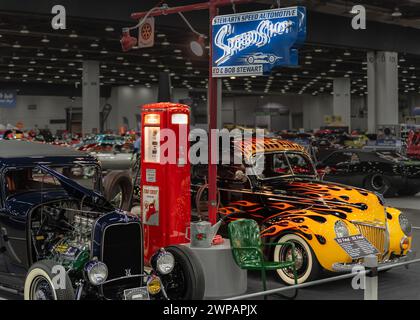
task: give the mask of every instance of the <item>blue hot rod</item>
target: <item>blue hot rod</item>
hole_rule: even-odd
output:
[[[203,297],[204,278],[201,266],[194,254],[184,246],[172,246],[159,250],[151,259],[149,272],[145,271],[143,257],[143,238],[142,225],[138,217],[116,208],[102,196],[101,169],[96,159],[84,153],[67,148],[21,141],[0,141],[0,287],[23,294],[27,300],[105,299],[199,299]]]

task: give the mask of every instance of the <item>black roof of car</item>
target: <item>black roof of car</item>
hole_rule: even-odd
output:
[[[54,157],[89,157],[89,155],[85,153],[78,151],[68,147],[49,145],[49,144],[30,142],[26,141],[12,140],[0,140],[0,159],[22,158],[45,157],[53,158]]]
[[[333,154],[340,153],[355,153],[359,155],[361,161],[377,161],[390,162],[390,160],[384,159],[378,156],[378,153],[389,152],[396,151],[391,149],[387,150],[377,150],[361,149],[350,148],[346,149],[340,149],[335,151],[331,153],[328,157]]]

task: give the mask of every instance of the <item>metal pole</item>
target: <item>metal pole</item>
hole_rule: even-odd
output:
[[[208,143],[208,212],[209,220],[212,224],[216,224],[217,206],[217,165],[214,160],[218,158],[213,155],[218,153],[216,136],[213,134],[212,130],[217,128],[217,79],[212,77],[213,40],[212,24],[213,18],[218,14],[218,9],[215,4],[218,0],[211,0],[209,10],[209,46],[210,50],[209,61],[209,70],[208,93],[209,106],[208,123],[208,132],[209,136]]]
[[[260,292],[242,295],[225,299],[223,300],[239,300],[250,299],[266,295],[274,294],[291,290],[295,289],[299,289],[327,283],[346,279],[354,277],[354,274],[350,273],[349,274],[345,274],[330,278],[322,279],[295,285],[272,289]],[[367,271],[361,271],[360,274],[363,274]]]
[[[266,295],[274,294],[291,290],[295,289],[299,289],[323,284],[337,281],[352,278],[356,275],[353,273],[349,273],[329,278],[322,279],[291,286],[282,287],[261,292],[252,293],[225,299],[223,300],[239,300],[250,299]],[[416,263],[420,263],[420,258],[412,260],[385,265],[378,268],[379,271],[385,269],[403,266],[407,266]],[[363,270],[358,273],[360,275],[365,275],[370,271],[366,270]]]
[[[155,10],[147,15],[150,17],[166,15],[173,14],[181,12],[187,12],[201,10],[206,10],[212,7],[219,7],[253,2],[251,0],[211,0],[207,2],[187,5],[175,7],[159,7]],[[132,19],[138,20],[144,17],[148,12],[146,11],[144,12],[136,12],[131,14]]]
[[[378,300],[378,260],[377,256],[374,255],[370,255],[364,258],[364,265],[366,269],[367,273],[365,275],[365,281],[364,300]]]

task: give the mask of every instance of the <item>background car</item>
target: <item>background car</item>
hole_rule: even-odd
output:
[[[420,192],[420,161],[411,160],[394,151],[372,151],[360,149],[344,149],[333,152],[316,166],[318,171],[324,180],[367,189],[387,196],[402,195],[413,195]]]

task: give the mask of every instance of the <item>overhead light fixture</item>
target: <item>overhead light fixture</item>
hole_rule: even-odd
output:
[[[74,30],[70,33],[69,37],[72,38],[76,38],[79,36],[77,34]]]
[[[23,26],[21,30],[20,29],[20,33],[24,34],[28,34],[29,32],[26,27],[27,26]]]
[[[190,43],[190,48],[191,50],[195,55],[200,57],[203,56],[204,52],[205,40],[204,36],[200,35],[196,40],[192,40]]]
[[[393,17],[401,17],[402,15],[402,14],[398,7],[397,6],[394,10],[394,12],[390,15]]]
[[[108,54],[108,51],[104,48],[99,52],[102,54]]]
[[[17,41],[11,46],[14,48],[21,48],[21,46]]]
[[[349,51],[345,51],[344,54],[344,56],[351,56],[351,52]]]
[[[79,53],[78,53],[74,56],[77,58],[82,58],[83,56],[83,54]]]
[[[41,41],[43,43],[48,43],[51,41],[45,36],[44,36]]]
[[[91,42],[90,47],[95,48],[96,48],[100,45],[96,42],[98,41],[92,43]]]
[[[109,32],[113,32],[114,30],[115,29],[111,26],[107,26],[105,29],[105,31]]]
[[[169,46],[170,45],[169,41],[166,40],[161,43],[163,46]]]

